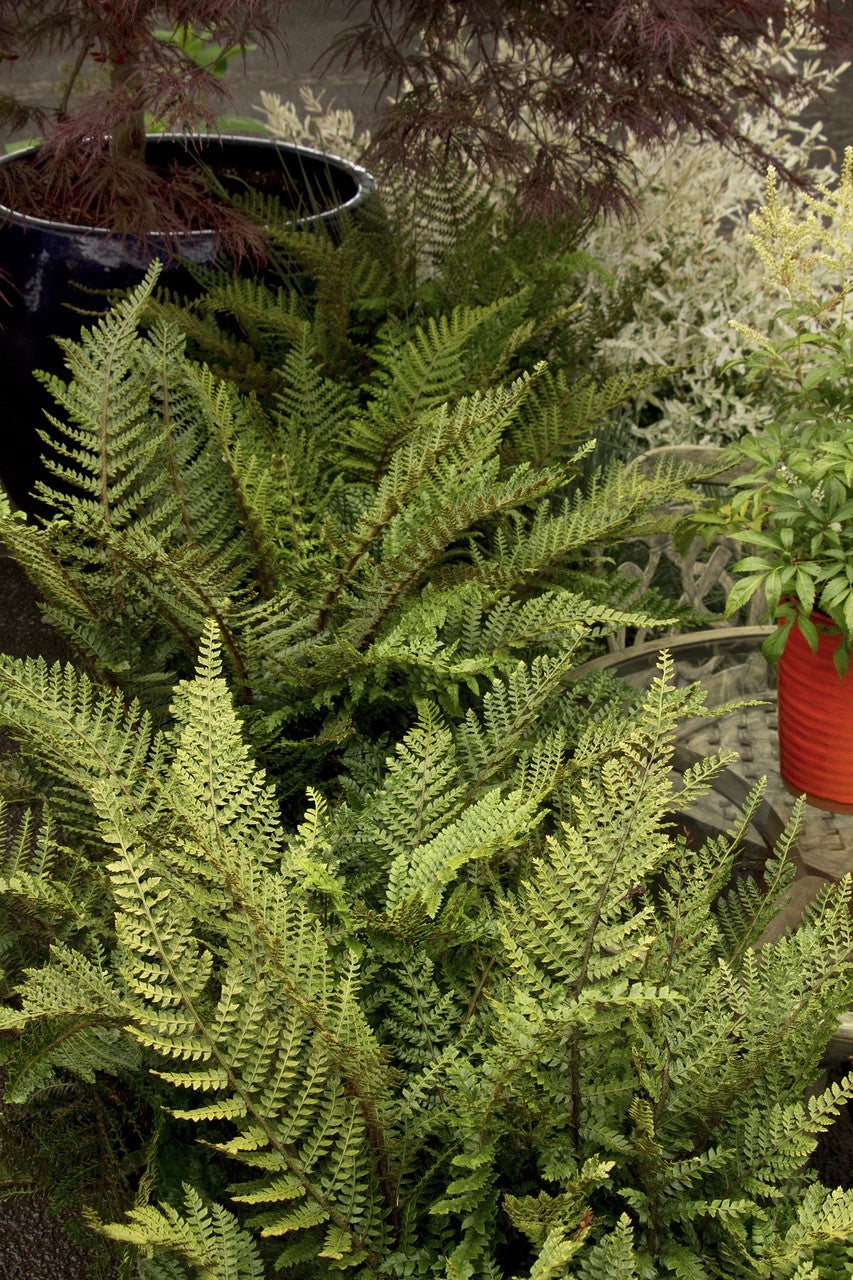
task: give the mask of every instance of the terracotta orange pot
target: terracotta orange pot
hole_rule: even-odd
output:
[[[796,625],[792,628],[778,666],[778,724],[781,774],[786,787],[796,794],[805,793],[809,803],[816,807],[840,813],[853,813],[853,661],[841,678],[832,659],[841,638],[830,621],[822,615],[812,614],[819,636],[818,652],[814,653]]]

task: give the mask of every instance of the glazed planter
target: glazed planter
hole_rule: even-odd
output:
[[[832,659],[841,639],[830,621],[821,615],[812,614],[819,636],[818,652],[814,653],[796,625],[792,628],[778,666],[778,711],[780,772],[786,787],[797,795],[805,793],[808,802],[816,807],[839,813],[853,813],[853,662],[843,677],[839,676]]]
[[[0,380],[7,409],[0,428],[0,478],[14,503],[25,507],[40,467],[39,433],[52,400],[32,376],[36,368],[60,374],[63,362],[55,337],[77,337],[86,315],[106,309],[106,292],[135,286],[154,257],[164,262],[161,285],[189,295],[198,291],[188,267],[212,264],[220,250],[215,233],[203,230],[189,232],[172,246],[155,232],[141,241],[120,237],[108,228],[93,228],[26,215],[0,205],[0,288],[6,303],[0,302]],[[150,135],[145,156],[152,165],[206,163],[214,169],[259,176],[282,184],[294,209],[294,225],[326,227],[334,236],[344,215],[358,207],[375,186],[367,171],[339,158],[305,148],[253,137]],[[0,158],[0,164],[26,163],[34,148]]]

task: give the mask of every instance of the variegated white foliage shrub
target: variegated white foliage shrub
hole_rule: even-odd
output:
[[[745,351],[744,338],[732,322],[764,330],[779,307],[779,293],[760,262],[746,247],[750,213],[763,201],[765,177],[714,145],[688,138],[675,142],[666,156],[637,152],[639,217],[634,225],[598,224],[584,246],[612,272],[614,292],[624,285],[632,272],[641,272],[646,279],[625,323],[599,346],[602,360],[617,367],[668,364],[679,371],[663,388],[651,388],[641,396],[649,414],[640,436],[651,445],[686,442],[727,442],[761,426],[770,412],[765,399],[750,392],[738,368],[726,368]],[[831,153],[822,143],[820,124],[807,129],[768,113],[749,120],[749,132],[756,142],[778,154],[781,163],[806,173],[817,183],[832,183]],[[831,87],[837,75],[810,63],[808,80],[814,91]],[[802,99],[788,106],[793,117],[808,104]],[[590,281],[590,290],[601,291],[601,280]]]
[[[623,423],[645,446],[685,442],[727,442],[761,426],[770,412],[765,402],[751,393],[737,368],[727,368],[745,349],[744,339],[732,323],[765,330],[780,301],[759,260],[745,248],[749,214],[763,199],[764,176],[716,144],[688,135],[674,139],[667,153],[653,152],[628,142],[637,175],[637,218],[631,223],[598,222],[587,234],[582,248],[604,267],[609,283],[598,273],[590,277],[586,300],[618,302],[619,296],[633,294],[624,322],[598,344],[598,374],[626,368],[670,366],[678,370],[664,385],[646,389],[623,412]],[[832,155],[822,140],[821,125],[801,126],[793,121],[819,94],[831,91],[844,68],[823,67],[815,51],[789,47],[781,51],[768,45],[768,56],[781,57],[787,70],[803,64],[806,92],[798,99],[775,102],[765,113],[745,117],[741,123],[755,143],[775,153],[781,163],[822,183],[832,182]],[[336,108],[305,88],[300,106],[263,92],[260,112],[272,134],[358,160],[370,145],[370,132],[358,124],[352,112]],[[391,178],[383,178],[383,188],[395,195]]]

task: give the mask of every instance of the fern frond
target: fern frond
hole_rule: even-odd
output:
[[[470,710],[455,732],[455,739],[460,761],[460,771],[470,784],[477,788],[498,778],[518,755],[522,745],[533,737],[533,731],[544,718],[549,704],[562,694],[564,678],[574,656],[570,653],[558,658],[536,657],[531,664],[517,663],[506,677],[495,679],[483,697],[477,712]]]
[[[92,777],[112,777],[139,810],[148,809],[150,820],[156,821],[160,806],[158,799],[159,771],[162,754],[154,740],[151,718],[136,703],[127,708],[121,695],[103,692],[70,665],[49,667],[43,660],[17,660],[6,657],[0,659],[0,719],[25,745],[27,754],[83,794]]]
[[[158,1263],[158,1254],[164,1254],[189,1266],[201,1280],[263,1280],[266,1272],[255,1241],[232,1214],[215,1204],[207,1204],[193,1187],[185,1185],[183,1205],[181,1211],[165,1203],[159,1207],[145,1206],[129,1210],[127,1223],[95,1223],[99,1231],[109,1238],[133,1246]],[[172,1268],[156,1266],[146,1268],[148,1280],[159,1280],[162,1275],[170,1280],[177,1274]]]
[[[659,507],[679,494],[686,480],[686,473],[673,466],[662,467],[653,479],[618,465],[613,465],[591,480],[586,492],[578,492],[564,502],[561,510],[554,514],[546,504],[539,505],[529,525],[504,525],[498,532],[492,557],[459,575],[490,587],[501,587],[505,590],[526,584],[536,575],[544,575],[563,561],[587,548],[611,545],[620,539],[629,525],[644,534],[666,528],[666,517],[661,515]]]
[[[423,535],[429,531],[434,549],[441,550],[471,523],[512,502],[512,481],[505,482],[499,497],[495,452],[505,426],[528,393],[531,380],[525,376],[508,388],[495,388],[484,395],[467,396],[452,408],[443,405],[388,457],[372,504],[361,515],[341,553],[344,562],[323,601],[322,617],[331,609],[344,586],[349,585],[373,546],[382,556],[395,555],[398,559],[405,555],[405,532],[416,525]],[[452,521],[446,529],[438,525],[439,513],[452,496],[463,502],[465,486],[479,497],[483,510],[463,523]],[[559,477],[543,472],[542,490],[557,486]],[[449,491],[450,485],[459,490],[458,496]],[[518,475],[527,477],[526,469],[519,469]],[[452,519],[448,510],[445,521]]]
[[[757,946],[765,930],[787,900],[796,872],[796,865],[789,855],[794,847],[803,818],[803,801],[797,800],[784,830],[767,861],[761,887],[751,878],[738,878],[719,899],[717,909],[719,923],[728,944],[727,954],[735,964],[747,948]]]
[[[639,1259],[634,1247],[634,1232],[630,1217],[623,1213],[614,1227],[601,1241],[593,1246],[583,1258],[577,1271],[578,1280],[609,1280],[617,1275],[626,1280],[639,1280],[641,1273],[638,1269]],[[680,1280],[707,1280],[699,1271],[690,1276],[685,1271],[680,1273],[672,1267],[673,1274],[678,1275]],[[671,1266],[671,1259],[667,1259]]]
[[[828,1188],[815,1184],[806,1189],[795,1218],[782,1237],[771,1238],[759,1253],[762,1278],[785,1269],[797,1280],[808,1280],[825,1275],[849,1273],[851,1265],[849,1242],[853,1233],[853,1194],[848,1189]],[[812,1262],[815,1257],[821,1258],[822,1269],[817,1271]]]
[[[477,860],[507,852],[528,834],[535,821],[536,801],[525,800],[517,791],[503,797],[496,790],[487,793],[456,820],[445,825],[439,834],[419,846],[413,853],[401,853],[390,867],[386,908],[389,914],[419,898],[428,916],[433,917],[438,910],[444,892],[461,868]]]
[[[255,768],[243,738],[227,687],[222,679],[222,669],[213,629],[207,626],[196,665],[196,678],[178,685],[173,706],[175,721],[174,754],[171,766],[171,798],[192,833],[191,840],[225,874],[237,859],[247,858],[260,868],[280,858],[280,829],[278,807],[263,774]],[[222,776],[227,777],[227,789],[219,785]]]
[[[40,593],[59,608],[68,610],[75,616],[92,620],[98,617],[99,601],[91,596],[84,580],[65,563],[59,546],[51,529],[37,529],[21,512],[13,515],[7,495],[3,491],[0,495],[0,536],[9,552],[25,570]]]
[[[394,758],[390,762],[372,817],[377,829],[377,837],[390,853],[402,845],[413,851],[439,834],[461,806],[464,789],[457,781],[458,767],[452,733],[433,704],[424,701],[419,708],[418,723],[397,746]]]
[[[501,311],[512,307],[513,299],[509,298],[486,307],[457,308],[448,316],[428,319],[410,339],[392,325],[379,334],[374,350],[375,372],[373,376],[371,398],[365,413],[351,424],[349,432],[349,450],[344,465],[355,478],[383,475],[388,460],[408,434],[424,416],[479,389],[472,384],[468,356],[471,344]]]
[[[39,494],[59,510],[71,514],[83,504],[111,527],[123,527],[142,509],[156,479],[155,461],[159,439],[151,431],[149,370],[140,359],[136,337],[140,318],[159,276],[159,264],[152,264],[144,281],[90,329],[83,331],[79,341],[62,343],[74,380],[67,384],[58,378],[45,375],[41,378],[67,416],[64,422],[50,416],[55,433],[49,440],[55,455],[46,462],[51,473],[64,483],[70,483],[83,495],[74,506],[64,492],[43,485]]]
[[[188,303],[171,295],[167,290],[161,289],[148,303],[143,321],[149,318],[160,322],[185,335],[191,348],[201,350],[206,362],[228,378],[245,393],[254,393],[271,399],[278,381],[275,371],[259,359],[257,348],[248,342],[240,339],[221,325],[215,313],[211,314],[206,294]]]
[[[614,374],[598,385],[588,375],[570,383],[564,370],[559,369],[542,379],[533,391],[526,414],[513,424],[505,444],[502,456],[507,466],[515,465],[524,458],[537,467],[554,465],[577,451],[579,445],[589,439],[594,430],[617,408],[660,378],[663,371],[651,369],[638,373]]]
[[[103,884],[61,839],[51,812],[45,806],[37,815],[32,809],[13,811],[0,802],[0,976],[0,981],[8,999],[24,970],[42,961],[51,943],[68,939],[104,916]]]

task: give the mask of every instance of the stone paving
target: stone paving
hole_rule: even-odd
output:
[[[354,112],[361,123],[369,121],[376,99],[376,90],[367,90],[365,73],[357,66],[345,71],[335,66],[322,75],[324,53],[341,30],[353,25],[368,6],[367,0],[352,5],[349,0],[294,0],[282,23],[288,51],[274,60],[261,47],[248,52],[244,64],[236,59],[231,62],[226,83],[233,96],[233,106],[225,109],[251,117],[255,116],[261,89],[277,93],[284,99],[299,101],[299,86],[323,89],[326,102]],[[62,77],[60,56],[53,54],[14,64],[0,62],[0,92],[7,88],[27,102],[48,105],[57,102],[56,88]]]

